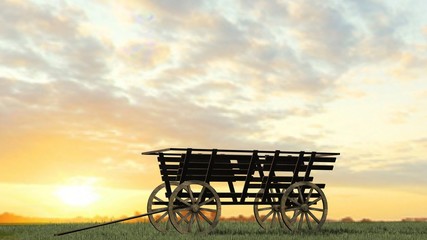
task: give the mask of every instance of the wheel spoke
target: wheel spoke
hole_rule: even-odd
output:
[[[190,211],[188,212],[184,215],[185,216],[180,218],[182,219],[178,220],[178,224],[180,224],[182,221],[183,220],[188,223],[187,217],[192,213]]]
[[[200,224],[199,215],[200,214],[196,213],[196,216],[195,216],[199,231],[200,232],[202,232],[202,228]]]
[[[174,214],[175,212],[178,216],[179,214],[179,217],[183,218],[183,215],[178,211],[174,211]]]
[[[209,220],[205,214],[203,212],[199,211],[199,213],[205,221],[209,223],[211,226],[213,224],[211,220]]]
[[[190,185],[188,185],[186,189],[189,194],[191,200],[191,204],[192,202],[194,205],[195,201],[192,190],[191,189]]]
[[[154,212],[159,213],[162,211],[167,211],[168,209],[168,207],[162,207],[164,208],[151,209],[152,212],[156,211]]]
[[[199,206],[202,206],[211,202],[216,198],[214,197],[209,198],[207,201],[205,201],[199,204]]]
[[[308,213],[316,222],[318,225],[320,222],[320,220],[310,211],[308,211]]]
[[[298,209],[296,215],[294,212],[294,215],[291,219],[290,218],[291,222],[295,222],[297,218],[301,213],[300,209],[299,211]]]
[[[201,207],[198,209],[210,212],[217,212],[217,210],[215,209],[203,208]]]
[[[268,214],[264,216],[261,220],[263,223],[273,212],[274,214],[274,210],[271,210]]]
[[[204,185],[200,193],[196,202],[198,204],[201,202],[204,192],[206,188]]]
[[[314,188],[310,188],[310,190],[307,197],[307,201],[304,203],[309,203],[309,201],[310,199]]]
[[[301,188],[298,186],[297,188],[299,192],[299,196],[301,200],[301,203],[304,203],[305,202],[302,194]]]
[[[288,199],[292,202],[299,206],[301,205],[299,202],[294,199],[289,197]]]
[[[270,224],[270,227],[273,228],[275,219],[277,212],[274,212],[273,215],[272,220]]]
[[[182,203],[183,203],[188,206],[191,206],[191,204],[177,196],[176,195],[176,199]]]
[[[173,211],[178,213],[179,211],[190,210],[191,209],[191,205],[190,207],[180,208],[173,209],[175,210]]]
[[[184,220],[184,221],[188,223],[188,220],[184,218],[184,217],[180,212],[176,211],[175,213],[181,217],[181,219],[179,222],[178,220],[178,224],[182,221],[183,218]]]
[[[187,228],[188,232],[191,232],[192,224],[194,220],[194,214],[191,214],[191,216],[188,226],[188,230]]]
[[[260,208],[256,209],[259,211],[271,210],[272,209],[271,205],[270,207]]]
[[[305,214],[306,218],[306,221],[309,229],[311,230],[312,228],[308,215],[307,211]]]
[[[293,208],[289,208],[285,209],[285,212],[291,211],[300,210],[300,207],[295,207]]]
[[[309,201],[308,206],[314,205],[312,204],[315,204],[323,198],[321,196],[319,197],[312,202],[310,202]]]
[[[166,216],[167,216],[168,212],[164,212],[157,220],[154,221],[157,223]]]
[[[304,217],[304,214],[301,214],[300,220],[298,226],[298,230],[301,230],[302,225]]]
[[[165,202],[165,201],[156,196],[154,196],[154,199],[158,201],[159,202]]]
[[[323,212],[324,210],[320,208],[317,208],[309,207],[310,210],[318,211]]]

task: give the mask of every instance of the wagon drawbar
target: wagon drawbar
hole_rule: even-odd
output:
[[[319,230],[325,222],[328,211],[327,199],[323,191],[325,184],[314,182],[313,171],[322,170],[333,170],[333,164],[340,153],[326,152],[282,151],[215,149],[169,148],[141,153],[145,155],[156,155],[163,183],[155,188],[148,199],[146,214],[136,216],[55,235],[62,235],[148,215],[150,223],[160,232],[165,232],[172,227],[181,233],[198,232],[210,232],[216,227],[220,219],[222,205],[252,205],[256,221],[262,228],[266,229],[278,227],[296,231],[304,229],[311,230]]]

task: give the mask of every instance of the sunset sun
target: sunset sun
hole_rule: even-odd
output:
[[[91,186],[84,186],[76,185],[74,186],[63,186],[58,188],[56,192],[57,197],[65,204],[71,206],[87,206],[97,201],[99,197],[99,196]]]

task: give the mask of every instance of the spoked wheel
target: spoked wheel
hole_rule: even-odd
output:
[[[186,181],[178,186],[173,192],[170,198],[168,209],[168,213],[170,217],[170,221],[176,230],[182,234],[187,233],[194,232],[207,233],[213,230],[219,222],[221,211],[221,206],[219,197],[215,190],[207,183],[200,181]]]
[[[281,215],[280,206],[278,203],[280,203],[280,198],[274,198],[270,199],[266,199],[276,203],[276,204],[270,204],[266,203],[254,204],[254,215],[257,222],[262,228],[266,230],[275,228],[279,227],[284,228],[285,226],[283,219]],[[261,202],[263,195],[264,191],[262,188],[258,193],[256,199],[255,197],[255,202]],[[274,189],[269,189],[270,193],[274,192]]]
[[[321,189],[316,185],[310,182],[299,182],[293,184],[288,188],[286,190],[281,200],[281,211],[284,223],[291,231],[312,230],[319,230],[326,220],[328,209],[326,197]]]
[[[169,230],[171,226],[168,215],[168,210],[167,212],[169,200],[166,196],[166,190],[164,182],[154,189],[150,196],[148,200],[147,207],[147,212],[149,213],[155,211],[161,211],[163,208],[165,211],[149,215],[149,220],[152,225],[156,229],[161,232],[165,232]],[[178,184],[174,182],[169,182],[173,190]]]

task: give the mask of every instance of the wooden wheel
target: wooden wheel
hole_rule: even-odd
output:
[[[310,182],[298,182],[293,184],[288,188],[286,190],[281,200],[281,211],[283,220],[286,226],[292,231],[300,231],[304,229],[310,230],[319,230],[326,220],[328,209],[327,200],[322,190],[316,185]]]
[[[213,230],[219,222],[221,211],[221,206],[219,197],[215,190],[207,183],[200,181],[186,181],[178,186],[173,192],[170,198],[168,208],[168,213],[170,217],[170,221],[176,230],[182,234],[186,233],[195,232],[207,233]]]
[[[266,230],[271,229],[278,227],[284,228],[285,226],[283,219],[281,215],[280,206],[279,204],[278,204],[259,203],[261,204],[254,204],[254,215],[257,222],[262,228]],[[255,202],[261,202],[264,191],[264,189],[261,189],[258,193],[256,199],[255,197]],[[278,201],[280,204],[280,198],[273,198],[272,201],[277,203]],[[273,189],[269,189],[269,192],[271,193],[275,190]]]
[[[158,211],[164,209],[164,212],[157,213],[149,215],[149,220],[155,229],[161,232],[166,232],[171,228],[167,210],[168,208],[168,204],[169,200],[166,196],[166,192],[165,183],[164,183],[156,187],[153,191],[149,197],[147,205],[147,212],[149,213],[153,211]],[[170,182],[171,188],[179,185],[174,182]]]

